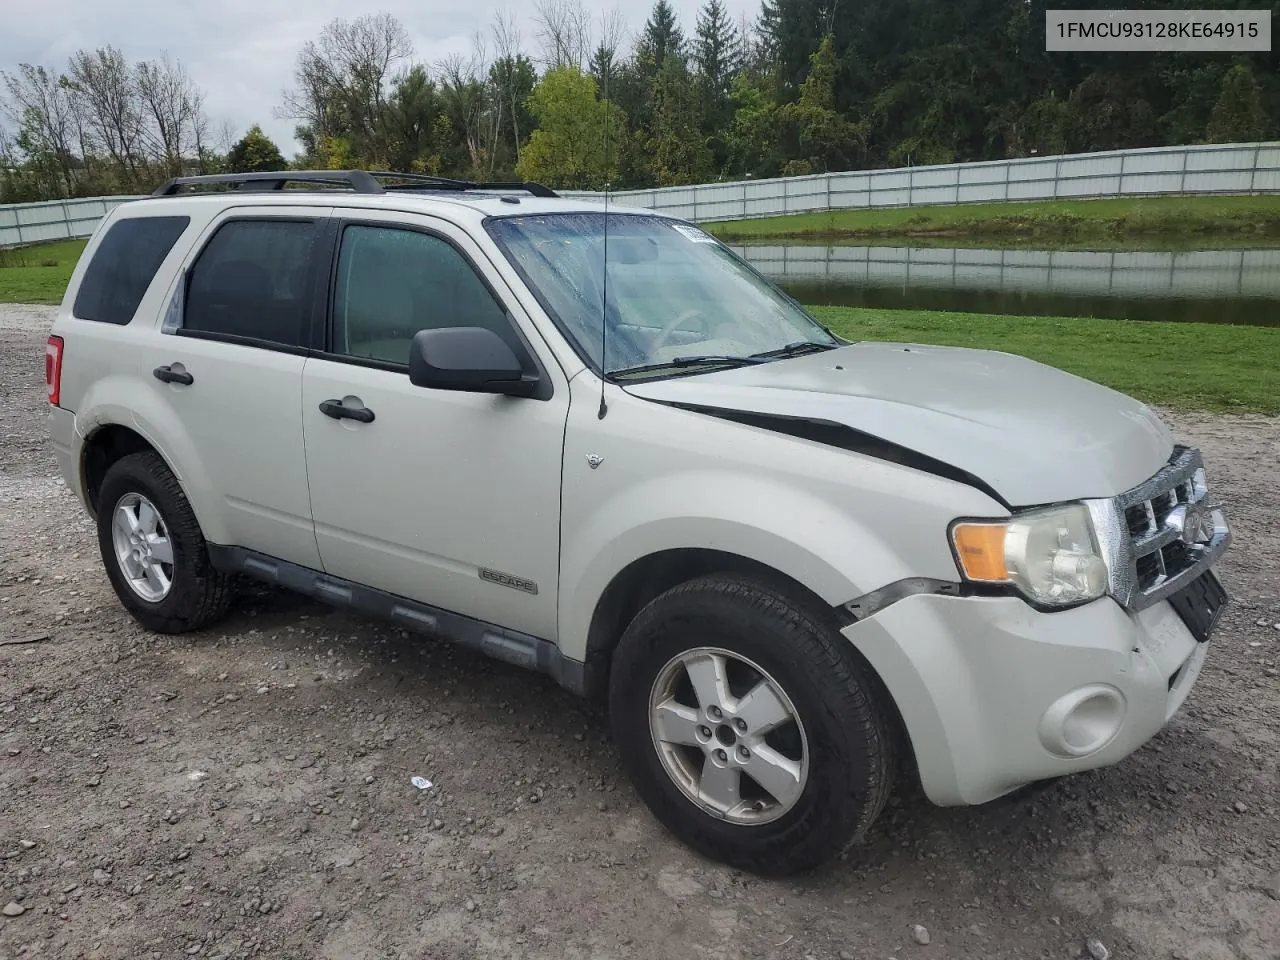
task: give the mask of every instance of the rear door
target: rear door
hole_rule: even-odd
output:
[[[308,348],[316,340],[316,292],[325,289],[332,236],[328,209],[235,207],[211,223],[189,256],[174,287],[159,336],[148,337],[139,349],[143,380],[160,401],[158,409],[176,420],[196,458],[186,468],[200,471],[207,489],[212,490],[225,541],[312,568],[321,568],[310,511],[301,412],[302,374]]]

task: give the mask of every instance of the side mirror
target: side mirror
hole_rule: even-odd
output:
[[[526,397],[532,395],[538,384],[538,376],[525,374],[520,361],[509,345],[492,330],[477,326],[420,330],[413,338],[409,358],[409,375],[411,383],[417,386],[436,389],[500,394]]]

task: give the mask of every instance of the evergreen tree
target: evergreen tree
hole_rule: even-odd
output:
[[[781,12],[782,0],[762,0],[761,9],[757,19],[756,28],[759,38],[757,49],[757,54],[763,65],[776,70],[780,38],[782,29],[781,24],[782,13]]]
[[[734,176],[746,176],[773,177],[780,173],[784,160],[777,131],[778,125],[778,108],[773,96],[774,85],[770,79],[741,73],[733,80],[732,91],[733,120],[725,135],[727,150],[726,172]]]
[[[860,160],[865,148],[865,132],[859,125],[851,122],[836,110],[835,88],[837,68],[834,37],[828,34],[811,57],[810,69],[802,85],[799,100],[780,109],[783,132],[796,173],[821,172],[851,168]]]
[[[654,180],[661,186],[703,182],[713,176],[713,157],[702,134],[698,96],[686,64],[674,55],[669,54],[654,84],[652,133],[650,149]]]
[[[391,169],[400,171],[438,173],[442,164],[434,135],[436,121],[440,113],[438,90],[422,66],[417,66],[397,81],[390,94],[384,116]]]
[[[685,39],[673,9],[667,0],[657,0],[637,44],[636,59],[650,76],[656,76],[670,56],[683,60],[685,53]]]
[[[1236,64],[1223,77],[1220,95],[1215,105],[1206,130],[1206,136],[1209,142],[1219,143],[1256,141],[1264,139],[1268,126],[1258,83],[1249,67],[1243,64]]]
[[[776,60],[777,78],[781,89],[788,98],[795,97],[808,71],[809,61],[832,22],[831,0],[776,0],[776,14],[774,19],[761,25],[773,32],[768,37]],[[762,21],[765,12],[762,8]]]
[[[287,165],[277,145],[265,135],[260,126],[255,124],[249,130],[242,139],[232,146],[226,158],[227,171],[239,173],[276,171],[285,169]]]
[[[733,78],[739,68],[740,43],[737,30],[730,21],[723,0],[708,0],[698,14],[693,52],[693,58],[698,71],[698,81],[701,92],[704,129],[710,132],[723,131],[729,119],[729,94]]]
[[[611,47],[600,44],[592,55],[588,66],[588,70],[603,98],[612,99],[614,80],[617,74],[619,66],[616,59],[616,51]]]

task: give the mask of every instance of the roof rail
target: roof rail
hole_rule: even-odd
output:
[[[371,171],[370,176],[393,179],[401,182],[384,185],[388,190],[443,189],[489,191],[525,191],[536,197],[554,198],[558,196],[552,189],[535,182],[509,181],[473,181],[447,178],[425,174]]]
[[[331,187],[345,187],[360,194],[380,194],[389,190],[465,190],[498,191],[521,190],[538,197],[554,198],[558,194],[541,184],[518,182],[482,182],[453,179],[424,174],[355,170],[310,170],[306,171],[281,171],[201,175],[172,178],[153,192],[152,197],[179,195],[183,187],[211,185],[233,185],[241,191],[281,191],[288,183],[308,183]],[[384,186],[378,178],[395,181]]]
[[[184,186],[219,185],[234,185],[246,191],[280,191],[288,183],[313,183],[332,186],[345,186],[358,193],[375,194],[384,192],[383,188],[368,172],[357,170],[335,171],[325,170],[313,171],[289,171],[236,173],[190,176],[173,178],[154,191],[152,196],[170,196],[178,194]]]

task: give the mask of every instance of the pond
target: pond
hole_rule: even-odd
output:
[[[1280,248],[1177,251],[1103,251],[829,245],[751,245],[734,245],[735,250],[804,304],[947,310],[1000,314],[1099,317],[1280,326]]]

